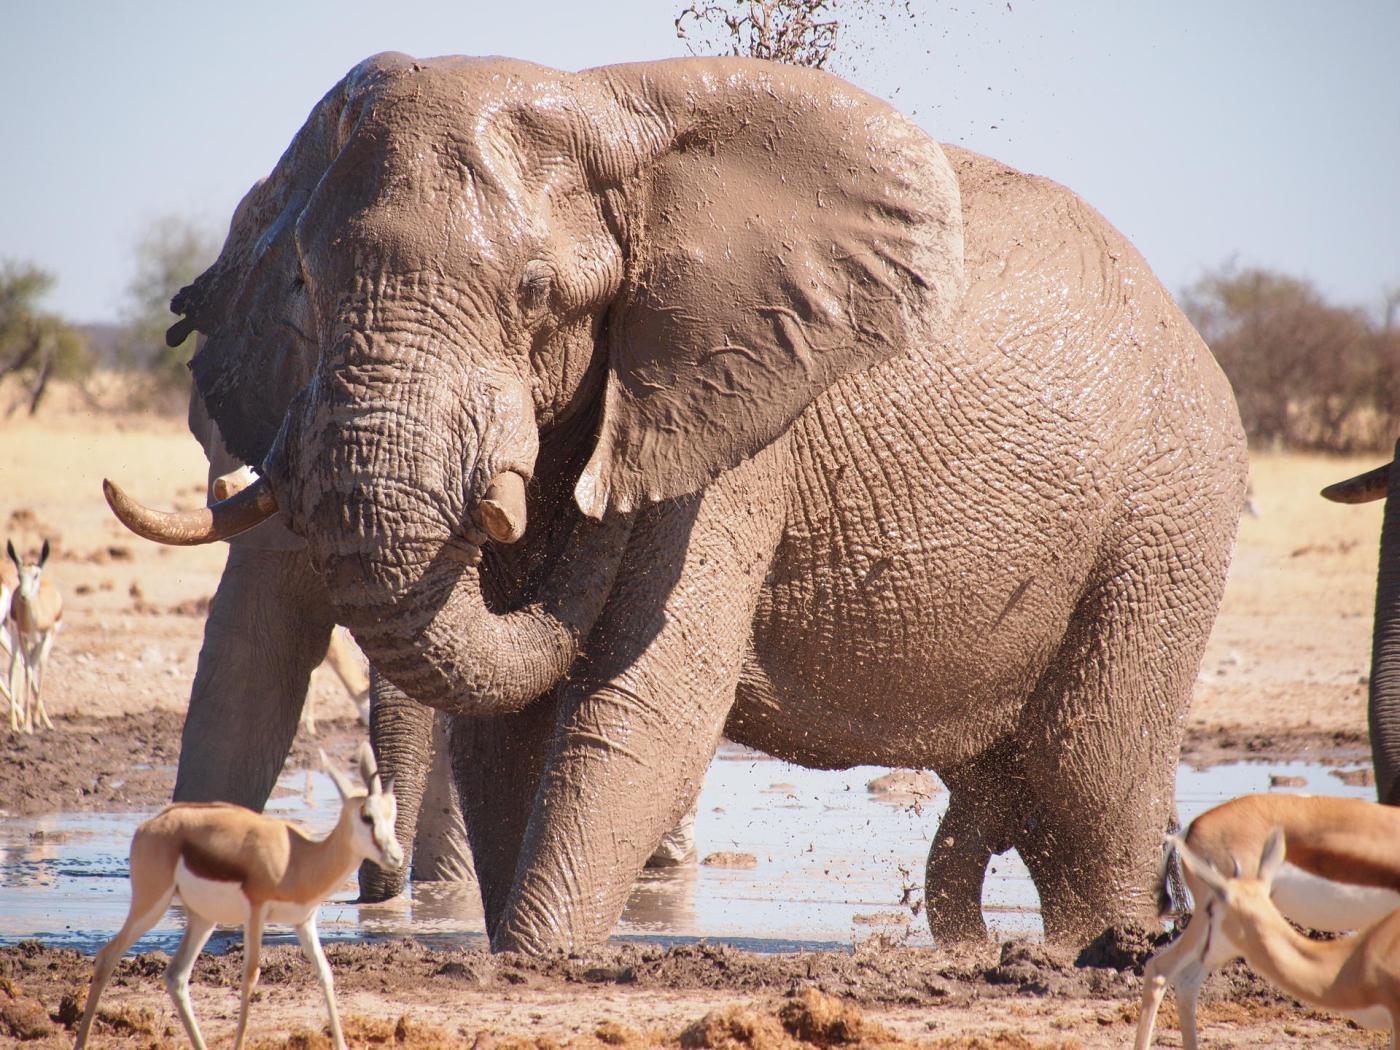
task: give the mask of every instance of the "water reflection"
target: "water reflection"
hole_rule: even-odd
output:
[[[869,767],[846,771],[809,771],[727,745],[709,771],[695,826],[699,856],[720,852],[753,854],[753,867],[686,866],[645,871],[629,897],[617,936],[665,942],[698,938],[730,941],[761,950],[846,945],[879,931],[918,944],[931,943],[922,914],[914,916],[927,848],[947,800],[940,788],[903,798],[874,797],[866,783],[886,771]],[[92,952],[120,926],[128,904],[127,849],[134,826],[149,813],[61,814],[42,818],[6,820],[0,828],[0,944],[31,937]],[[357,905],[353,878],[322,911],[322,935],[331,939],[416,936],[435,943],[484,944],[484,922],[476,889],[424,884],[410,896],[382,904]],[[1177,797],[1184,820],[1228,797],[1269,788],[1271,775],[1306,778],[1308,791],[1368,799],[1372,788],[1344,783],[1319,766],[1296,763],[1248,763],[1179,772]],[[988,925],[1001,934],[1035,934],[1039,929],[1036,895],[1024,867],[1014,854],[994,859],[983,899]],[[324,774],[296,770],[283,775],[268,811],[298,820],[318,835],[329,830],[339,812],[334,789]],[[184,923],[174,912],[137,946],[173,950]],[[277,930],[271,939],[293,941],[290,932]]]

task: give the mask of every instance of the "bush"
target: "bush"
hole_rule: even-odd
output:
[[[1183,294],[1183,308],[1212,350],[1234,388],[1245,428],[1253,444],[1342,453],[1390,447],[1400,430],[1400,330],[1394,325],[1397,296],[1379,321],[1360,310],[1329,304],[1309,281],[1261,268],[1239,269],[1230,264],[1208,273]]]

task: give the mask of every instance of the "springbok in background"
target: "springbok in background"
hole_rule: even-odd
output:
[[[251,996],[258,979],[262,930],[265,923],[293,924],[305,955],[315,968],[325,996],[335,1047],[345,1050],[330,968],[320,944],[315,922],[320,904],[337,890],[365,858],[387,869],[402,866],[403,855],[394,833],[396,806],[392,782],[381,785],[372,752],[366,742],[359,751],[360,775],[368,791],[356,791],[322,751],[320,761],[341,795],[341,813],[329,836],[315,841],[291,823],[227,803],[176,803],[138,827],[130,847],[131,907],[122,929],[97,955],[93,979],[77,1035],[76,1050],[85,1046],[101,995],[118,961],[137,939],[161,919],[177,892],[188,918],[185,933],[164,979],[190,1040],[198,1050],[206,1050],[189,1000],[189,977],[195,961],[216,924],[244,926],[244,960],[240,1013],[233,1050],[243,1047]]]
[[[1201,985],[1212,971],[1243,954],[1253,969],[1298,998],[1342,1013],[1372,1027],[1387,1028],[1389,1021],[1373,1023],[1382,1014],[1359,1015],[1358,996],[1381,994],[1354,988],[1368,966],[1368,982],[1384,971],[1390,989],[1400,995],[1400,918],[1391,919],[1400,905],[1400,807],[1333,797],[1256,794],[1226,802],[1196,817],[1182,840],[1169,840],[1180,850],[1195,908],[1183,934],[1152,957],[1145,970],[1135,1050],[1148,1050],[1159,1005],[1169,984],[1175,988],[1184,1049],[1196,1050],[1196,1001]],[[1330,942],[1314,942],[1295,934],[1286,919],[1306,928],[1335,932],[1366,928],[1365,934]],[[1393,967],[1377,971],[1375,959],[1390,951]],[[1159,899],[1165,914],[1168,904],[1164,867]],[[1268,849],[1274,831],[1280,833],[1276,857]],[[1235,871],[1230,881],[1218,873]],[[1248,908],[1230,902],[1249,900]],[[1302,985],[1305,979],[1324,983]]]
[[[62,618],[62,600],[57,588],[42,572],[50,553],[50,542],[45,539],[37,563],[24,563],[17,554],[12,541],[7,542],[7,552],[18,573],[18,582],[9,602],[11,641],[9,680],[11,729],[33,733],[36,715],[43,728],[54,728],[41,699],[42,677]]]
[[[6,559],[0,559],[0,694],[11,707],[11,729],[15,728],[16,716],[13,684],[10,677],[12,657],[16,645],[10,612],[11,598],[18,585],[18,573],[12,562]]]

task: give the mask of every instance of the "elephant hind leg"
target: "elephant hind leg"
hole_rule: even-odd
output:
[[[1156,923],[1155,887],[1161,839],[1174,811],[1175,775],[1186,711],[1224,579],[1181,557],[1172,564],[1118,568],[1108,581],[1087,593],[1073,617],[1062,649],[1041,682],[1019,729],[1022,759],[1027,778],[1026,819],[1017,829],[1015,844],[1037,885],[1047,939],[1081,944],[1111,926],[1129,922]],[[1156,552],[1163,563],[1172,552]]]
[[[984,880],[990,858],[1011,848],[1020,789],[1015,783],[1014,760],[1009,747],[998,746],[943,777],[951,798],[929,850],[924,889],[929,929],[940,944],[983,940],[987,934],[981,908]]]

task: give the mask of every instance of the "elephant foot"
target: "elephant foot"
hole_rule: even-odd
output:
[[[381,903],[397,896],[405,890],[408,880],[408,866],[392,871],[388,871],[369,861],[364,861],[359,870],[360,895],[357,899],[357,903]]]

